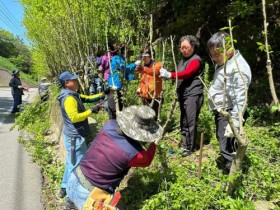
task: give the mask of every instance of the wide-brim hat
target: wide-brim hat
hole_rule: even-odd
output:
[[[134,105],[126,108],[118,114],[117,119],[118,124],[125,135],[135,140],[145,142],[152,142],[161,138],[162,138],[163,130],[162,128],[155,120],[156,115],[154,110],[148,106],[143,105],[141,106],[136,106]]]
[[[13,70],[12,73],[13,76],[19,72],[21,70]]]
[[[59,81],[61,85],[64,85],[65,82],[69,80],[73,80],[78,79],[78,75],[76,75],[67,71],[64,72],[59,75]]]

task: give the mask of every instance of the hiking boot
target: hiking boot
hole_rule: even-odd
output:
[[[65,188],[61,188],[58,194],[59,199],[60,198],[64,198],[66,195],[66,189]]]
[[[190,150],[186,149],[184,149],[181,155],[183,157],[185,157],[191,155],[192,153]]]
[[[69,199],[67,199],[65,205],[65,210],[77,210],[77,209],[74,203]]]
[[[229,173],[231,168],[232,162],[233,161],[227,161],[226,165],[225,166],[226,171]]]
[[[21,111],[17,110],[13,110],[12,112],[11,110],[11,114],[19,113]]]

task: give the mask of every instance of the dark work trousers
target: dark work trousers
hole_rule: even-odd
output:
[[[13,105],[12,112],[19,112],[19,107],[18,107],[21,103],[22,105],[22,95],[13,95],[14,102]]]
[[[180,120],[181,133],[182,137],[183,148],[192,151],[194,151],[195,147],[195,141],[197,129],[197,122],[201,107],[203,103],[203,94],[195,96],[190,96],[184,99],[179,99],[181,115]]]
[[[120,111],[122,111],[123,106],[122,97],[122,93],[119,91],[115,90],[110,90],[110,93],[108,95],[109,99],[108,100],[108,109],[109,119],[116,119],[116,104],[114,99],[114,95],[115,91],[117,91],[118,102]]]
[[[235,152],[234,144],[235,140],[235,138],[229,138],[224,136],[225,130],[228,123],[227,118],[215,111],[214,110],[216,129],[216,136],[219,142],[220,152],[224,159],[231,162],[233,159],[232,153]],[[248,117],[248,113],[246,109],[244,116],[243,117],[245,121],[244,120],[243,125],[245,125],[246,120]]]
[[[143,105],[146,105],[150,107],[154,110],[156,114],[156,121],[158,117],[159,105],[160,99],[158,98],[154,100],[153,106],[151,107],[150,104],[152,103],[152,99],[141,98],[142,100]],[[161,104],[163,103],[163,99],[161,99],[162,100]]]

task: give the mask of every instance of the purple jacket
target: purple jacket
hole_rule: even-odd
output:
[[[107,53],[103,55],[101,59],[101,63],[98,69],[98,70],[103,72],[104,76],[104,79],[107,80],[109,76],[110,70],[109,64],[109,60],[108,53]],[[111,59],[113,55],[111,53]]]
[[[127,173],[130,167],[129,164],[130,160],[139,152],[142,150],[142,146],[137,142],[124,135],[119,134],[116,130],[116,126],[117,124],[116,120],[109,120],[103,127],[94,140],[81,161],[79,166],[84,175],[91,183],[93,185],[109,192],[110,193],[114,193],[115,188],[118,186],[120,182]]]

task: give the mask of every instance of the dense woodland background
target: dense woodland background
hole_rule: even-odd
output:
[[[240,50],[250,65],[253,73],[253,78],[250,93],[258,95],[253,99],[260,103],[270,103],[267,75],[265,67],[266,61],[266,53],[258,49],[257,41],[264,43],[262,5],[260,0],[243,0],[221,1],[197,0],[191,1],[179,0],[167,1],[163,0],[139,1],[126,0],[104,1],[82,1],[66,0],[60,1],[50,0],[46,2],[38,0],[34,1],[21,0],[25,10],[24,24],[27,26],[28,36],[32,42],[30,52],[22,52],[26,50],[15,38],[1,32],[0,46],[1,46],[0,56],[8,58],[25,72],[29,71],[36,75],[49,74],[50,78],[67,69],[75,72],[87,65],[87,56],[99,53],[104,53],[106,49],[106,36],[109,42],[116,41],[125,41],[131,49],[127,56],[133,61],[141,48],[152,40],[157,46],[158,60],[162,60],[160,56],[162,52],[161,41],[175,34],[175,45],[180,37],[187,34],[197,35],[201,43],[199,53],[210,65],[213,70],[213,66],[206,48],[206,44],[211,35],[220,29],[228,26],[228,19],[230,18],[234,27],[233,36],[237,42],[235,46]],[[272,50],[271,56],[276,89],[279,89],[280,43],[279,37],[280,29],[280,1],[266,0],[268,23],[268,40]],[[174,71],[170,49],[167,47],[165,58],[165,66]],[[153,14],[153,36],[149,36],[151,19],[149,15]],[[179,61],[180,55],[176,47],[175,52]],[[32,69],[30,59],[30,53],[32,53]],[[15,48],[21,50],[15,52]]]

